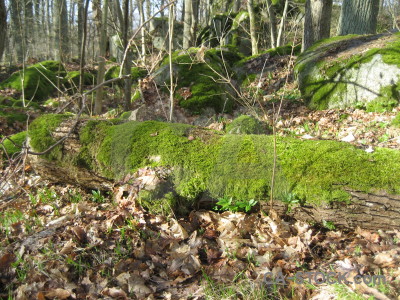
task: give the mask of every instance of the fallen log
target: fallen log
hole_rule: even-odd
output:
[[[144,166],[161,166],[171,170],[171,181],[177,194],[187,200],[188,204],[206,194],[214,198],[231,197],[235,200],[256,199],[265,204],[273,189],[274,209],[283,214],[288,214],[298,219],[310,222],[331,222],[337,227],[353,228],[357,226],[367,229],[400,229],[400,151],[378,148],[370,154],[347,143],[326,140],[306,141],[290,138],[277,137],[277,162],[275,172],[275,184],[271,190],[271,184],[274,156],[274,140],[272,136],[260,135],[225,135],[219,132],[189,125],[151,121],[141,122],[126,122],[119,120],[84,119],[80,121],[68,139],[45,156],[29,156],[31,164],[40,175],[53,181],[73,183],[94,189],[111,189],[115,183]],[[42,151],[70,131],[75,121],[71,116],[45,115],[32,122],[28,135],[30,147],[35,151]]]

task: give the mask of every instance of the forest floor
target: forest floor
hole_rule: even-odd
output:
[[[399,299],[400,291],[400,231],[339,230],[332,224],[313,225],[277,216],[272,211],[268,216],[262,212],[249,213],[195,209],[187,216],[175,216],[171,211],[163,216],[146,213],[136,202],[135,193],[143,187],[145,181],[155,176],[155,169],[145,168],[136,171],[134,185],[116,186],[112,193],[86,190],[75,186],[46,182],[35,174],[28,162],[2,167],[0,177],[10,179],[0,183],[3,190],[0,200],[0,299],[366,299]],[[278,135],[296,137],[302,139],[331,139],[344,141],[370,152],[376,147],[400,148],[400,129],[392,124],[398,111],[379,113],[369,113],[359,109],[310,111],[300,99],[294,100],[278,96],[283,102],[265,103],[263,120],[271,120],[274,112],[281,105],[280,116],[276,126]],[[212,120],[206,125],[220,131],[233,116],[224,115],[222,119]],[[1,126],[3,135],[21,131],[25,125],[16,123],[12,126]],[[293,85],[286,88],[293,90]]]

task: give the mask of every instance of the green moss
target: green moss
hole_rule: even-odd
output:
[[[74,87],[79,87],[80,75],[80,71],[70,71],[72,72],[68,72],[65,78],[65,82],[71,86]],[[95,78],[93,74],[85,72],[83,78],[83,84],[86,85],[93,85],[95,82]]]
[[[12,125],[16,122],[22,122],[22,123],[26,121],[28,117],[24,110],[13,108],[8,107],[4,107],[0,106],[1,111],[0,112],[0,117],[2,117],[6,119],[8,125]]]
[[[79,136],[82,146],[79,153],[70,153],[74,157],[57,156],[61,163],[74,163],[109,179],[118,180],[144,166],[163,166],[173,169],[171,181],[180,199],[186,198],[189,206],[206,191],[212,197],[232,197],[236,200],[254,199],[259,200],[268,199],[274,159],[274,137],[264,135],[222,135],[211,130],[199,129],[190,125],[165,123],[153,121],[123,123],[119,120],[92,120],[80,129]],[[285,195],[292,193],[305,203],[313,203],[323,205],[332,205],[336,202],[346,203],[351,199],[345,188],[366,192],[383,190],[389,193],[400,194],[400,153],[396,150],[376,148],[374,153],[368,153],[347,143],[331,141],[305,141],[289,138],[277,138],[277,162],[275,176],[274,196],[278,199],[283,199]],[[165,192],[141,196],[144,202],[165,198]],[[54,141],[46,127],[40,134],[36,134],[36,139]],[[52,129],[62,119],[53,120]],[[46,118],[38,123],[49,123]],[[161,188],[162,191],[170,192],[169,188]],[[160,160],[151,160],[155,156],[159,156]]]
[[[391,124],[392,126],[400,128],[400,113],[398,113],[392,121]]]
[[[131,76],[132,82],[136,82],[137,80],[146,76],[147,75],[147,71],[144,69],[136,67],[132,67],[134,68],[131,68]],[[120,71],[120,67],[119,65],[115,65],[108,69],[105,75],[105,80],[109,80],[114,78],[118,78],[119,76]],[[122,85],[123,84],[123,80],[119,83]]]
[[[20,152],[25,141],[27,136],[27,132],[23,131],[12,136],[9,138],[13,141],[12,142],[8,139],[6,139],[3,143],[4,149],[2,146],[0,149],[6,152],[3,152],[3,157],[10,157],[14,155],[16,153]]]
[[[231,112],[233,107],[233,99],[229,92],[229,86],[221,82],[221,77],[216,73],[225,74],[224,64],[221,59],[217,54],[217,51],[206,51],[204,57],[206,63],[198,61],[195,55],[199,50],[195,48],[190,48],[187,53],[182,55],[180,51],[174,52],[172,60],[173,64],[176,69],[177,79],[177,86],[175,95],[179,102],[180,106],[187,109],[194,114],[200,114],[204,108],[209,107],[213,108],[217,112]],[[189,88],[191,94],[187,97],[183,97],[179,91],[182,88]],[[169,62],[168,58],[163,61],[163,67]]]
[[[63,121],[68,118],[68,115],[46,114],[34,120],[31,124],[29,128],[28,134],[30,138],[30,144],[35,152],[40,152],[45,151],[57,141],[52,135],[52,133],[61,123]],[[43,157],[50,160],[58,160],[62,159],[61,145],[59,145],[50,152]]]
[[[226,132],[230,134],[265,134],[268,132],[267,131],[264,125],[258,120],[251,116],[242,115],[226,126]]]
[[[237,67],[240,67],[252,60],[263,55],[267,54],[267,53],[272,57],[279,55],[281,56],[286,55],[290,55],[293,50],[293,55],[297,55],[300,53],[301,47],[302,46],[298,45],[294,47],[290,44],[287,45],[275,48],[269,49],[260,53],[259,54],[247,57],[241,60],[237,63]]]
[[[17,72],[12,75],[6,80],[0,83],[0,88],[12,88],[17,90],[21,92],[24,89],[26,99],[32,99],[40,101],[46,99],[55,89],[54,85],[57,85],[57,75],[63,75],[64,69],[62,65],[58,62],[54,61],[45,61],[31,66],[25,69],[24,76],[23,75],[23,71],[21,70]],[[23,77],[23,87],[21,80]]]

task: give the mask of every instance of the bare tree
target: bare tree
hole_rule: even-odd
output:
[[[99,48],[98,65],[97,84],[102,84],[104,80],[105,70],[105,60],[107,44],[107,28],[108,6],[108,0],[104,0],[101,13],[102,17],[101,16],[100,34],[99,32],[100,37]],[[103,88],[102,86],[97,90],[94,109],[94,114],[98,115],[101,114],[102,110],[103,96],[104,98],[103,92]],[[97,0],[97,9],[100,10],[100,0]]]
[[[0,62],[4,51],[6,39],[6,33],[7,27],[6,16],[7,16],[6,12],[6,8],[4,2],[4,0],[0,0]]]
[[[305,7],[305,14],[304,23],[303,40],[302,47],[303,51],[310,47],[313,43],[321,39],[330,37],[331,20],[332,6],[332,0],[307,0]]]
[[[379,0],[343,0],[340,19],[339,24],[338,35],[357,34],[372,34],[376,32],[377,22],[377,18],[379,10]]]
[[[186,49],[195,45],[198,20],[199,8],[199,0],[184,0],[184,21],[183,44],[183,48]]]
[[[258,54],[258,43],[256,31],[256,20],[254,10],[254,1],[252,0],[247,0],[247,7],[249,15],[250,27],[250,34],[252,49],[252,55],[254,55]]]
[[[65,61],[67,56],[69,52],[68,26],[68,18],[67,5],[66,0],[55,0],[54,5],[55,3],[54,12],[54,21],[55,43],[56,44],[55,51],[55,58],[58,60]]]

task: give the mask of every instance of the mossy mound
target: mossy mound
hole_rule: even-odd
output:
[[[229,134],[265,134],[268,132],[265,125],[260,122],[260,121],[253,117],[252,116],[242,115],[234,120],[226,126],[226,132]]]
[[[172,179],[176,193],[190,204],[205,192],[212,197],[232,197],[237,200],[255,199],[259,200],[268,199],[274,162],[274,137],[265,135],[221,135],[220,133],[183,124],[158,122],[154,121],[121,123],[121,120],[89,120],[84,123],[79,132],[79,139],[82,146],[75,152],[58,149],[46,159],[55,159],[65,172],[69,171],[73,168],[83,168],[100,176],[114,180],[118,180],[144,166],[162,166],[173,170]],[[278,138],[276,146],[277,152],[274,193],[277,199],[287,199],[289,194],[304,203],[322,205],[333,205],[337,201],[346,203],[351,198],[346,188],[362,192],[385,191],[392,194],[400,194],[400,151],[378,148],[371,154],[344,142],[326,141],[304,141],[291,138]],[[51,123],[53,129],[66,116],[45,116],[33,122],[33,130],[29,133],[33,149],[41,151],[55,141],[48,128],[40,129],[43,124]]]
[[[41,101],[45,99],[56,89],[58,78],[57,76],[61,76],[65,75],[65,70],[61,63],[56,61],[44,61],[26,68],[25,71],[21,70],[16,72],[0,84],[0,88],[12,88],[22,93],[24,89],[25,99],[29,100],[32,99],[36,101]],[[23,80],[23,87],[22,84],[22,78]]]
[[[80,75],[80,71],[71,71],[67,73],[67,74],[64,81],[68,87],[76,88],[79,87]],[[94,85],[96,81],[94,75],[90,73],[86,72],[84,72],[83,77],[83,85]]]
[[[9,138],[13,141],[8,140],[7,138],[3,143],[4,148],[0,146],[0,151],[3,152],[3,157],[5,158],[10,157],[17,153],[21,151],[23,145],[26,140],[27,136],[27,132],[26,131],[15,134]]]
[[[379,34],[381,35],[359,36],[351,35],[331,38],[318,42],[298,57],[295,68],[301,92],[309,107],[313,109],[320,109],[354,107],[363,107],[370,111],[387,111],[398,105],[400,86],[400,58],[398,54],[400,50],[400,34]]]
[[[219,74],[226,76],[226,70],[230,68],[222,60],[217,50],[209,51],[205,51],[204,55],[198,55],[200,49],[196,48],[192,48],[185,52],[179,51],[174,52],[172,59],[174,76],[177,83],[175,95],[179,102],[179,105],[194,114],[199,114],[207,107],[213,108],[217,112],[231,112],[233,108],[233,92],[229,85],[225,83]],[[169,57],[167,57],[160,68],[154,74],[155,81],[160,85],[169,85],[170,76],[169,71]]]
[[[147,75],[147,71],[144,69],[136,67],[132,67],[134,68],[131,68],[131,79],[133,83],[138,81],[138,79],[143,78]],[[110,68],[109,68],[105,74],[105,80],[109,80],[111,79],[118,78],[119,76],[120,71],[120,67],[119,65],[115,65]],[[123,81],[122,81],[118,83],[120,84],[118,85],[123,85]]]

